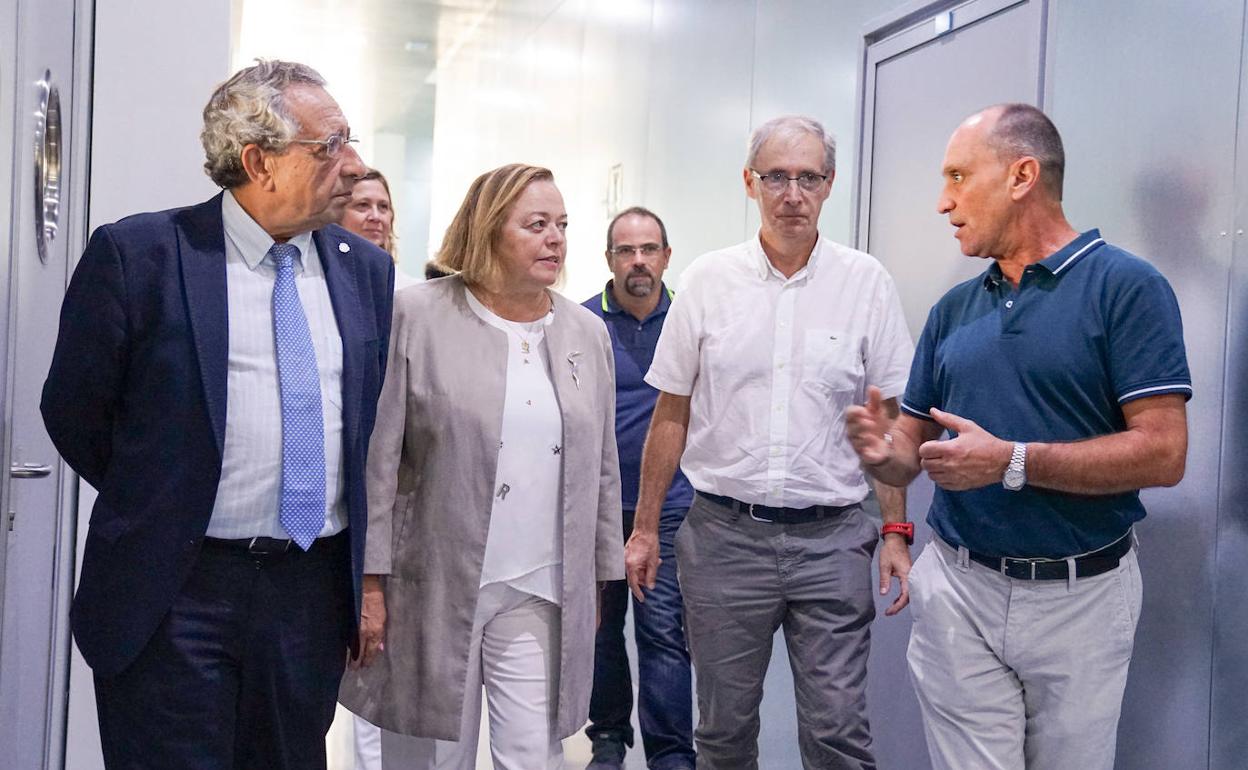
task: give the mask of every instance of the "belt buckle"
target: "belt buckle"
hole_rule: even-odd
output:
[[[775,521],[770,519],[760,518],[754,514],[754,509],[757,505],[749,502],[747,510],[748,514],[753,520],[764,523],[775,523]]]
[[[248,553],[256,557],[267,557],[285,554],[289,550],[292,540],[288,539],[282,541],[284,544],[281,550],[256,550],[256,544],[262,539],[259,535],[250,539],[248,546]],[[270,538],[263,538],[266,540],[273,541],[276,539]]]
[[[1035,580],[1036,568],[1037,560],[1031,559],[1020,559],[1008,557],[1002,557],[999,570],[1004,576],[1017,579]],[[1015,565],[1022,564],[1026,564],[1029,571],[1027,575],[1019,575],[1011,574],[1011,564]]]

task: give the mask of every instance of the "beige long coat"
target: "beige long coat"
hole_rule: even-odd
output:
[[[390,354],[368,458],[368,528],[364,572],[382,575],[387,613],[385,649],[368,669],[346,673],[339,699],[349,709],[387,731],[457,741],[463,706],[468,654],[492,505],[506,383],[506,333],[482,321],[467,304],[463,282],[457,275],[404,289],[395,298]],[[562,515],[563,529],[563,593],[557,722],[560,737],[574,733],[586,721],[592,683],[597,582],[624,577],[618,460],[614,431],[614,360],[607,332],[599,317],[553,292],[554,318],[545,331],[554,388],[563,421]]]

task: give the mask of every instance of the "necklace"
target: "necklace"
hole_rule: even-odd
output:
[[[534,347],[540,343],[540,338],[544,336],[544,331],[541,327],[541,321],[527,323],[511,321],[507,321],[507,330],[519,340],[521,355],[528,356],[532,352]],[[536,332],[531,331],[533,326],[538,326]],[[528,364],[529,360],[525,358],[523,363]]]
[[[498,310],[497,296],[482,290],[479,294],[474,292],[480,302],[492,313],[496,316],[511,323],[531,323],[540,321],[553,311],[553,300],[548,292],[542,291],[542,309],[532,321],[521,321],[510,318]],[[529,313],[521,311],[521,316]]]

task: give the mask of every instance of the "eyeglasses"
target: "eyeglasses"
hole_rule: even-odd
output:
[[[647,243],[639,246],[625,245],[613,247],[610,252],[613,256],[629,258],[640,252],[644,257],[653,257],[660,253],[663,249],[662,245],[655,243]]]
[[[765,190],[771,193],[780,193],[786,191],[791,181],[796,181],[800,189],[806,192],[817,192],[829,176],[811,172],[804,172],[794,177],[790,177],[783,171],[772,171],[765,174],[752,169],[749,170],[759,179]]]
[[[354,136],[344,136],[336,134],[326,139],[322,140],[300,139],[291,140],[291,142],[296,144],[319,145],[324,148],[325,156],[331,159],[338,157],[347,144],[358,143],[359,139]]]

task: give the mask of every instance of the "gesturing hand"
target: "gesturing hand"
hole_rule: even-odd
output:
[[[926,441],[919,447],[922,467],[934,483],[946,490],[959,491],[981,487],[1000,482],[1011,457],[1013,444],[996,437],[972,421],[932,407],[930,414],[938,424],[957,435],[953,439]]]
[[[891,421],[883,406],[882,394],[877,386],[869,386],[867,390],[867,403],[861,406],[857,405],[850,406],[846,412],[847,433],[851,444],[865,465],[870,466],[880,465],[892,458],[892,445],[886,438],[886,433]]]

